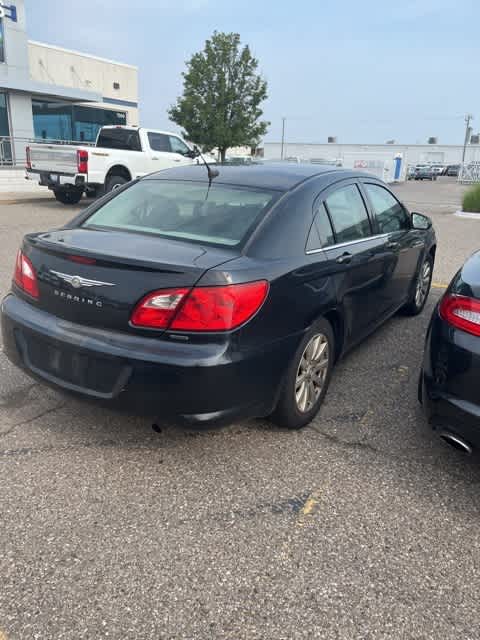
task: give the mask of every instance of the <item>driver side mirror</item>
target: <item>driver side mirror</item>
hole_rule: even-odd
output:
[[[197,146],[194,146],[192,150],[191,148],[185,155],[190,158],[193,159],[197,158],[200,154],[199,150]]]
[[[420,213],[412,212],[411,216],[412,224],[413,229],[422,230],[429,230],[432,226],[432,222],[430,218]]]

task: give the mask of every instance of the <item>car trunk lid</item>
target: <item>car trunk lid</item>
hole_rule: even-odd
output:
[[[129,323],[131,313],[137,302],[150,292],[159,289],[179,287],[193,287],[207,270],[236,257],[235,252],[152,236],[118,231],[103,231],[95,229],[76,228],[31,235],[25,238],[23,250],[31,262],[37,274],[40,295],[36,306],[60,318],[81,324],[124,331],[137,332]]]

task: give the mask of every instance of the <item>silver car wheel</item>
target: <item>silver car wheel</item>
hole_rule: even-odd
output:
[[[329,346],[327,338],[324,334],[316,334],[310,340],[304,350],[297,371],[295,386],[295,392],[296,404],[299,411],[303,413],[310,411],[317,401],[323,389],[328,372],[329,360]]]
[[[425,260],[422,267],[417,280],[416,290],[415,297],[415,303],[419,309],[424,303],[429,291],[431,278],[432,274],[432,270],[431,265],[429,260]]]

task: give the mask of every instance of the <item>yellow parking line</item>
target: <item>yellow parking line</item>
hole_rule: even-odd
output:
[[[432,282],[432,288],[441,289],[447,289],[449,285],[444,283],[434,282]]]
[[[322,494],[325,489],[323,491],[319,490],[313,491],[307,499],[304,504],[298,515],[297,520],[297,526],[303,527],[305,523],[309,520],[309,516],[312,516],[316,509],[318,505]]]
[[[312,496],[306,500],[306,501],[301,511],[301,515],[305,516],[310,515],[314,508],[317,503],[317,499]]]

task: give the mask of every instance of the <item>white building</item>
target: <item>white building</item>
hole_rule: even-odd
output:
[[[375,173],[387,181],[400,180],[404,179],[407,166],[422,163],[461,164],[464,145],[416,144],[348,144],[332,143],[318,144],[285,142],[283,150],[283,157],[296,159],[309,162],[314,161],[318,162],[325,161],[340,164],[347,168],[358,168]],[[282,150],[280,142],[265,142],[263,146],[264,160],[277,160],[281,158]],[[467,145],[465,162],[480,161],[480,145],[472,145]],[[395,178],[395,161],[400,157],[400,175]]]
[[[51,45],[27,40],[24,0],[11,0],[16,3],[12,5],[0,1],[0,164],[22,164],[25,158],[26,141],[31,139],[88,142],[94,141],[99,127],[105,124],[138,124],[138,71],[135,66],[113,61]]]

